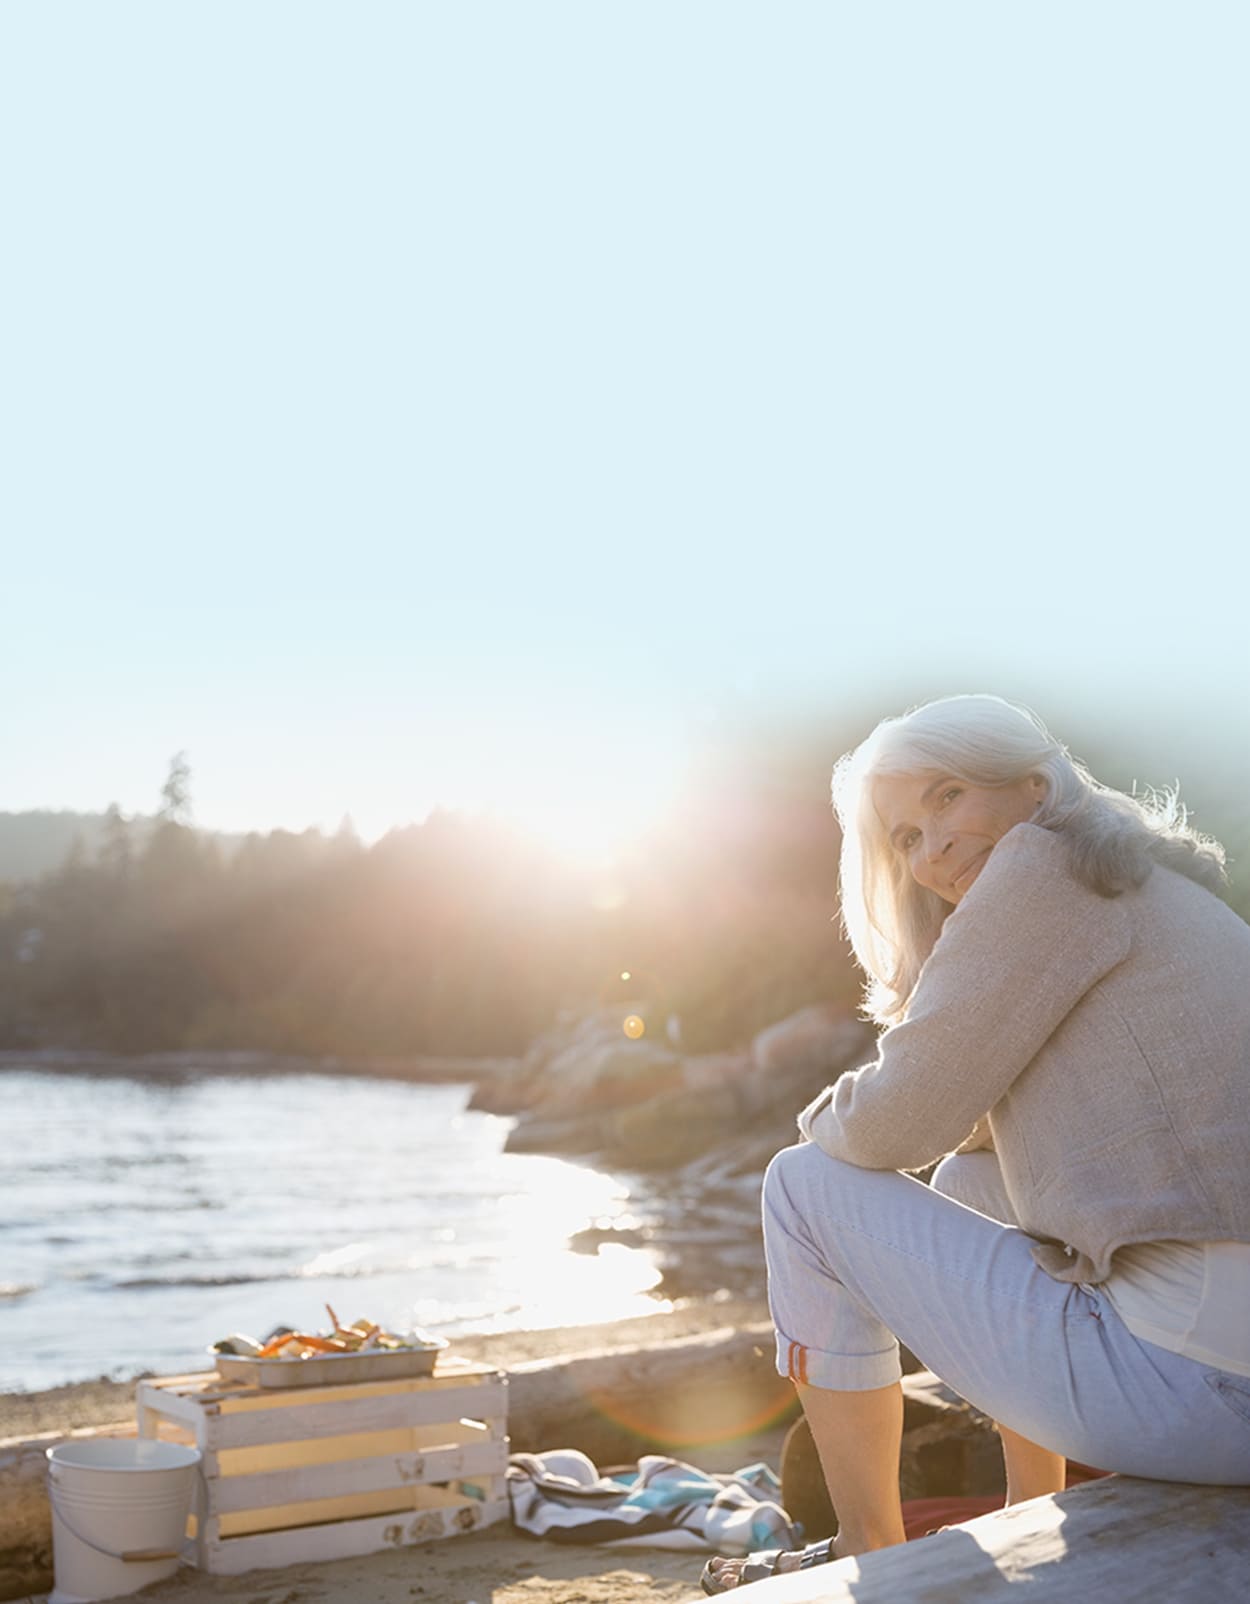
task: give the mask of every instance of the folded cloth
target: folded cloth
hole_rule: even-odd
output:
[[[739,1555],[764,1547],[799,1547],[802,1529],[790,1520],[779,1503],[780,1481],[765,1464],[754,1464],[729,1475],[711,1475],[681,1461],[657,1455],[642,1456],[635,1471],[602,1475],[591,1460],[575,1449],[512,1455],[506,1476],[514,1523],[522,1530],[556,1542],[621,1547],[654,1547]]]

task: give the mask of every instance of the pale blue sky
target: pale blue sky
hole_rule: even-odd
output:
[[[370,835],[443,803],[536,812],[550,792],[570,833],[583,815],[641,814],[677,774],[691,739],[746,707],[832,719],[837,707],[970,688],[1027,697],[1060,728],[1067,708],[1188,761],[1222,718],[1235,717],[1242,768],[1250,672],[1247,148],[1250,14],[1242,4],[552,4],[78,3],[27,0],[0,8],[0,161],[3,165],[4,681],[0,807],[151,808],[172,751],[190,751],[198,820],[216,828],[334,826],[347,810]]]

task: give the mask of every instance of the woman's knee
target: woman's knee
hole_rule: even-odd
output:
[[[851,1190],[877,1179],[879,1173],[866,1170],[829,1155],[815,1143],[803,1141],[776,1153],[765,1171],[762,1190],[764,1215],[796,1213],[805,1217],[813,1207],[819,1212],[837,1215],[840,1211],[840,1200],[846,1198]]]
[[[942,1195],[990,1217],[1008,1223],[1015,1223],[1015,1213],[1009,1200],[998,1159],[992,1151],[978,1151],[965,1154],[947,1156],[936,1166],[929,1183],[932,1189]]]
[[[790,1204],[795,1191],[803,1189],[805,1172],[810,1163],[811,1143],[803,1142],[781,1150],[775,1154],[766,1168],[762,1185],[762,1195],[765,1214],[775,1210],[779,1203]]]
[[[933,1190],[953,1200],[962,1202],[970,1189],[972,1180],[972,1170],[976,1167],[969,1162],[977,1155],[959,1155],[951,1154],[941,1160],[934,1170],[929,1183]]]

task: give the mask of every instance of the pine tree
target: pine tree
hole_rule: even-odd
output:
[[[128,878],[132,867],[133,851],[129,821],[124,817],[117,802],[111,802],[105,812],[98,858],[106,870],[117,880]]]
[[[164,820],[173,824],[189,825],[192,813],[190,789],[191,772],[185,751],[179,751],[171,758],[168,776],[161,790],[162,802],[157,814]]]

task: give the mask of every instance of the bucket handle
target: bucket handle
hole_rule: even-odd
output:
[[[150,1562],[181,1557],[181,1549],[168,1550],[162,1549],[134,1550],[118,1552],[105,1548],[84,1536],[66,1517],[62,1508],[58,1505],[54,1486],[50,1481],[48,1488],[50,1503],[55,1513],[72,1536],[89,1548],[107,1557],[127,1562]]]

